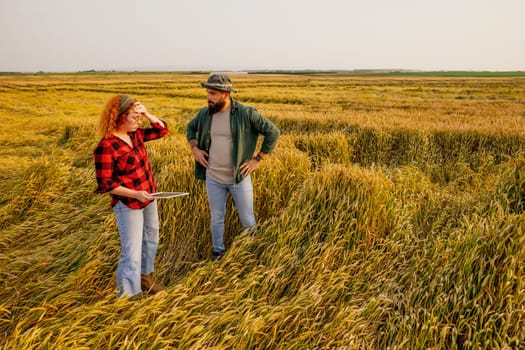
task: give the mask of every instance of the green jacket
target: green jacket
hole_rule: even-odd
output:
[[[231,98],[231,106],[230,123],[232,135],[233,150],[232,155],[232,161],[234,169],[235,183],[241,182],[243,178],[239,171],[240,166],[254,155],[259,134],[264,136],[260,151],[266,154],[272,153],[280,134],[279,129],[269,120],[260,114],[255,108],[246,106]],[[212,117],[209,112],[207,107],[201,109],[198,113],[187,125],[186,134],[188,141],[196,138],[199,148],[208,152],[212,141],[210,133]],[[201,180],[205,180],[206,176],[206,168],[199,163],[195,161],[195,177]]]

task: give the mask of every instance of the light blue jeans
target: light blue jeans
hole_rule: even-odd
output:
[[[121,251],[116,276],[116,283],[119,290],[117,297],[123,296],[130,297],[141,292],[141,274],[147,275],[153,272],[154,268],[154,262],[159,240],[159,226],[157,204],[156,200],[143,209],[131,209],[119,201],[113,208],[117,221],[121,244]]]
[[[248,175],[244,180],[237,184],[231,184],[227,185],[221,184],[207,177],[206,180],[206,188],[210,210],[211,230],[213,249],[214,252],[220,253],[225,251],[224,240],[224,222],[226,207],[226,202],[228,191],[232,196],[236,207],[240,222],[244,229],[255,229],[256,223],[253,207],[253,188],[251,179]]]

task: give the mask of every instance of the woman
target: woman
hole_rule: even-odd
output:
[[[161,138],[168,133],[167,124],[148,112],[144,105],[126,95],[116,95],[108,101],[101,115],[99,125],[99,136],[102,138],[94,151],[94,158],[98,187],[96,193],[111,193],[111,205],[116,216],[121,243],[121,252],[116,277],[118,296],[130,297],[144,291],[154,294],[162,290],[161,286],[153,282],[151,275],[154,269],[154,261],[158,245],[159,233],[157,202],[151,194],[156,192],[156,186],[144,142]],[[151,128],[139,128],[142,116],[146,117],[151,124]]]

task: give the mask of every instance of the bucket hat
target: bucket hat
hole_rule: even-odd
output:
[[[206,82],[201,83],[201,86],[211,89],[230,92],[233,91],[233,92],[237,92],[237,90],[233,89],[231,81],[228,75],[220,73],[213,73],[215,74],[211,74]]]

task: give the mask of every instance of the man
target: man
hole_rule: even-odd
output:
[[[224,74],[212,74],[202,86],[206,88],[208,107],[202,108],[187,126],[187,138],[195,158],[195,178],[206,181],[206,187],[210,211],[212,243],[213,247],[212,256],[213,261],[225,254],[225,248],[223,240],[224,232],[224,221],[226,206],[226,200],[228,192],[232,195],[243,229],[256,230],[256,222],[253,209],[253,190],[250,174],[258,168],[260,164],[273,150],[280,134],[279,129],[270,121],[259,113],[255,108],[244,106],[230,96],[230,92],[237,92],[233,88],[230,78]],[[264,136],[260,150],[256,153],[256,147],[259,134]]]

